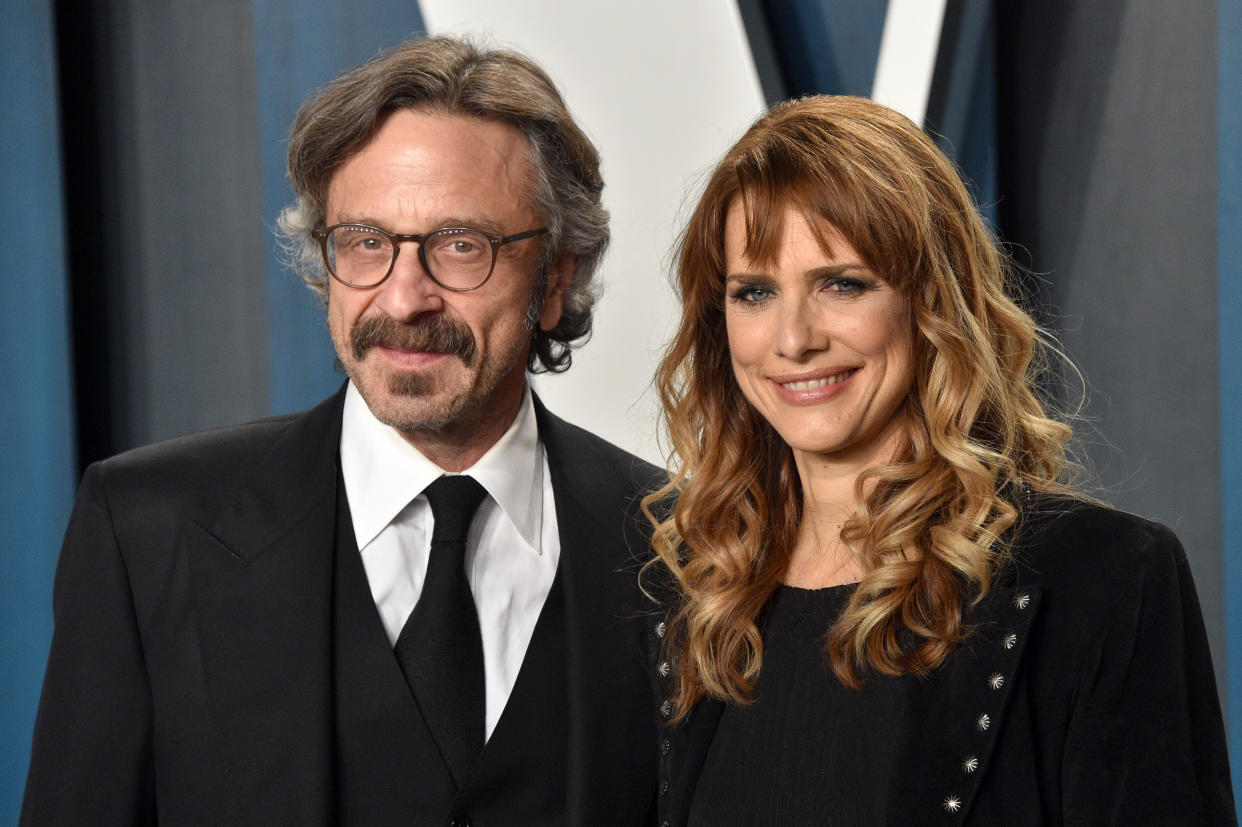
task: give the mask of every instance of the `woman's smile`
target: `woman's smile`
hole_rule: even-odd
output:
[[[806,377],[787,379],[775,377],[770,380],[779,386],[779,396],[789,404],[798,405],[815,405],[833,398],[846,390],[846,385],[858,372],[859,368],[847,368],[842,370],[832,369],[825,371],[818,371]]]

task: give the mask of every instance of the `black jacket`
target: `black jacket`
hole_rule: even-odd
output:
[[[1221,711],[1199,605],[1183,549],[1168,528],[1121,512],[1062,499],[1037,497],[1027,509],[1013,557],[990,592],[965,618],[977,630],[929,680],[913,682],[887,801],[889,824],[1072,825],[1236,825]],[[684,724],[666,728],[661,742],[660,823],[684,825],[699,774],[723,706],[710,698],[698,704]],[[662,657],[650,663],[657,693],[671,694],[672,684]],[[658,616],[650,621],[649,639],[654,656],[664,628]]]
[[[120,824],[327,824],[333,820],[332,559],[342,392],[309,412],[187,437],[114,457],[87,469],[62,549],[54,596],[55,631],[37,722],[21,823],[32,825]],[[636,562],[647,549],[635,498],[656,480],[655,469],[535,405],[551,472],[562,548],[560,565],[567,637],[569,752],[567,810],[573,824],[640,824],[649,816],[656,780],[654,703],[643,670],[643,622],[637,609]]]

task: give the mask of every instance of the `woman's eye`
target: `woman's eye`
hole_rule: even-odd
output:
[[[772,292],[769,288],[759,285],[748,285],[738,289],[732,294],[730,298],[738,302],[748,304],[761,304],[772,296]]]
[[[830,292],[842,295],[856,295],[862,292],[866,289],[866,284],[858,279],[843,277],[836,277],[828,280],[824,285],[824,289]]]

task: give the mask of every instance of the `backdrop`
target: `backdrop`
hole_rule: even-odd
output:
[[[709,166],[769,102],[810,92],[869,94],[927,124],[972,180],[982,205],[1029,274],[1023,285],[1087,377],[1084,447],[1113,503],[1173,525],[1191,557],[1227,708],[1237,789],[1242,746],[1242,0],[1187,0],[1176,13],[1140,0],[852,0],[632,0],[626,4],[533,0],[8,0],[0,17],[0,190],[6,252],[0,307],[5,428],[0,442],[0,776],[0,821],[16,820],[51,627],[50,592],[58,546],[81,469],[91,461],[152,440],[310,406],[340,385],[320,309],[277,259],[270,229],[289,194],[283,171],[286,130],[300,101],[317,85],[415,32],[458,32],[526,50],[548,69],[602,154],[614,238],[594,337],[564,376],[538,378],[536,386],[554,410],[630,449],[660,460],[649,376],[677,312],[667,277],[670,248]]]

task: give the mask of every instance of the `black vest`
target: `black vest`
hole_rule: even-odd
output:
[[[567,705],[564,615],[560,569],[538,620],[511,695],[495,729],[464,787],[458,790],[440,756],[392,650],[377,612],[356,543],[343,485],[338,479],[334,588],[334,688],[336,752],[336,811],[338,824],[375,826],[514,825],[564,824],[566,819]]]

